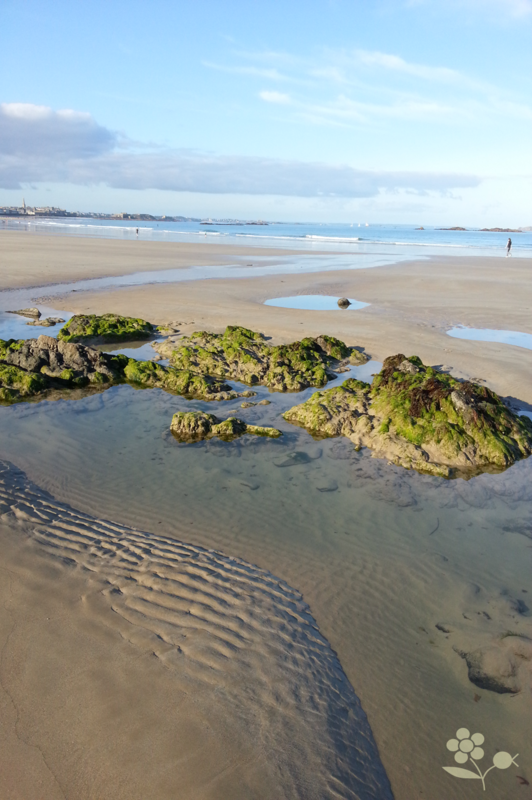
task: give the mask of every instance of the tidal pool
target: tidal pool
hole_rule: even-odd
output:
[[[446,331],[448,335],[456,338],[475,341],[493,342],[512,345],[528,349],[532,349],[532,334],[514,331],[491,329],[480,329],[464,327],[456,327]]]
[[[523,765],[532,763],[531,701],[526,682],[530,663],[523,657],[516,668],[514,694],[501,694],[480,688],[469,680],[465,655],[496,648],[497,658],[511,659],[510,645],[520,637],[531,637],[532,458],[518,463],[504,473],[449,481],[404,470],[355,449],[346,438],[314,440],[306,432],[283,421],[281,412],[307,398],[314,389],[294,394],[275,394],[260,386],[255,401],[270,399],[270,405],[242,409],[240,400],[221,403],[190,401],[155,390],[136,390],[125,384],[79,400],[34,403],[0,407],[0,456],[24,470],[31,481],[80,513],[195,547],[209,548],[264,570],[300,594],[365,710],[396,800],[411,800],[413,783],[434,800],[467,797],[468,782],[451,778],[441,768],[454,763],[444,744],[465,724],[484,734],[489,760],[496,748],[519,754]],[[168,429],[173,412],[195,409],[282,429],[283,437],[276,441],[247,436],[229,443],[216,440],[188,445],[175,442]],[[315,732],[328,752],[341,748],[342,767],[356,764],[357,753],[344,744],[352,719],[348,707],[342,719],[324,686],[315,702],[332,705],[329,732],[318,726]],[[273,672],[273,682],[260,681],[261,705],[268,720],[281,719],[288,698],[275,683],[282,672]],[[295,713],[312,686],[323,683],[322,661],[313,656],[299,679],[299,689],[289,697]],[[253,668],[241,684],[240,706],[228,715],[228,727],[245,724],[245,697],[253,703]],[[500,798],[511,799],[516,779],[509,771],[495,774],[492,785]],[[381,366],[372,362],[338,377],[339,383],[351,375],[367,380]],[[283,641],[292,639],[306,664],[288,616],[278,630]],[[290,755],[305,772],[302,743]],[[307,774],[321,786],[320,765],[315,763]],[[321,796],[356,797],[346,789]],[[299,724],[312,727],[312,715],[305,712]],[[218,713],[214,693],[211,713]]]
[[[324,295],[296,295],[298,296],[281,297],[270,299],[264,302],[265,305],[292,309],[329,311],[330,310],[354,310],[366,307],[371,304],[348,298],[351,305],[346,309],[341,309],[338,305],[339,297],[328,296]]]

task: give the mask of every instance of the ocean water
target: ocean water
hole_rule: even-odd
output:
[[[356,252],[372,252],[383,249],[391,254],[435,252],[448,255],[457,254],[505,256],[507,239],[510,235],[513,243],[512,256],[532,257],[532,231],[511,234],[480,231],[472,228],[465,231],[451,231],[432,226],[398,225],[368,224],[364,222],[342,223],[283,223],[273,222],[266,225],[234,224],[202,224],[195,222],[144,221],[77,219],[64,218],[29,221],[24,219],[4,219],[0,221],[0,230],[22,230],[36,234],[92,236],[117,239],[135,239],[137,227],[139,239],[151,241],[176,241],[180,242],[217,241],[242,245],[323,251],[328,250]]]

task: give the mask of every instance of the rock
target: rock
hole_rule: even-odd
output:
[[[20,315],[26,317],[30,317],[39,319],[41,316],[41,312],[36,308],[26,308],[22,309],[13,311],[7,311],[7,313]]]
[[[50,389],[79,387],[92,384],[110,384],[123,380],[123,370],[128,361],[126,356],[112,356],[81,345],[61,342],[49,336],[41,335],[37,339],[0,341],[0,399],[11,402],[46,393]]]
[[[337,303],[340,308],[344,309],[348,308],[351,304],[351,303],[347,298],[343,297],[338,299]]]
[[[196,399],[215,400],[233,399],[239,396],[233,392],[228,384],[209,376],[198,374],[189,370],[181,370],[174,367],[166,367],[153,361],[137,361],[130,358],[124,369],[124,379],[129,382],[143,387],[160,388],[173,393]]]
[[[518,692],[530,685],[532,677],[532,640],[527,637],[514,634],[507,634],[496,641],[478,648],[470,652],[457,651],[467,664],[469,680],[479,688],[501,694]]]
[[[324,335],[316,338],[306,338],[293,344],[272,346],[267,343],[262,334],[237,326],[228,326],[223,334],[216,334],[200,331],[180,340],[178,344],[169,342],[158,343],[154,348],[162,355],[170,358],[172,365],[179,368],[239,381],[249,385],[265,385],[276,391],[299,391],[310,386],[324,386],[330,378],[334,369],[349,363],[364,363],[368,360],[366,356],[351,348],[336,338]]]
[[[152,324],[141,319],[121,316],[114,314],[105,314],[100,316],[96,315],[76,315],[71,318],[58,334],[58,338],[66,342],[95,342],[102,343],[146,338],[153,334],[156,329]]]
[[[326,493],[333,492],[338,490],[338,483],[333,479],[322,479],[316,483],[315,487],[318,491]]]
[[[41,335],[37,339],[8,343],[0,342],[0,358],[7,364],[14,365],[27,372],[46,374],[51,377],[60,377],[65,370],[72,372],[77,377],[88,378],[94,373],[98,373],[110,379],[120,373],[120,365],[125,363],[118,358],[84,346],[60,341],[45,335]]]
[[[272,402],[266,399],[263,399],[256,404],[259,405],[270,405],[271,403]]]
[[[241,403],[241,408],[248,408],[253,407],[257,405],[257,403],[251,402],[245,402]]]
[[[401,466],[447,478],[456,472],[471,474],[494,467],[503,468],[532,453],[532,422],[526,417],[517,417],[489,388],[467,382],[460,383],[452,377],[425,366],[418,357],[400,354],[385,359],[381,371],[370,385],[350,378],[339,387],[315,393],[306,402],[283,413],[285,420],[306,428],[314,437],[343,436],[350,438],[356,448],[369,447],[374,455]]]
[[[48,317],[48,318],[31,321],[25,324],[32,326],[36,326],[51,327],[57,324],[66,322],[61,318]]]
[[[197,411],[195,412],[178,412],[173,416],[170,428],[175,438],[183,442],[193,442],[215,437],[228,441],[245,434],[251,434],[273,438],[277,438],[282,435],[281,431],[270,427],[248,425],[243,421],[233,417],[222,421],[213,415]]]
[[[241,396],[227,384],[212,377],[157,364],[152,361],[137,361],[124,355],[111,355],[86,346],[42,335],[37,339],[0,341],[0,367],[10,367],[3,370],[0,378],[1,400],[10,402],[44,393],[50,389],[67,389],[91,384],[112,384],[120,382],[128,382],[143,388],[159,388],[172,393],[204,400],[224,400],[235,399]]]
[[[48,385],[45,377],[41,375],[29,374],[17,367],[0,363],[0,401],[6,402],[10,402],[34,396],[46,390]]]
[[[402,373],[414,375],[420,372],[418,367],[414,364],[406,359],[401,362],[397,368],[399,372],[404,372]]]

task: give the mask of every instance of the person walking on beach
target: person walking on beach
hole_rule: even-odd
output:
[[[508,238],[507,245],[507,256],[505,257],[509,257],[511,254],[512,242],[511,238]]]
[[[139,228],[136,228],[136,236],[138,237],[139,232]]]

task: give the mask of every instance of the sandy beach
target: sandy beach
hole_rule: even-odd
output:
[[[485,733],[491,747],[522,754],[518,773],[531,781],[529,655],[518,657],[524,687],[506,695],[480,689],[470,682],[463,653],[490,648],[505,659],[516,640],[530,640],[530,458],[499,476],[486,474],[467,482],[433,479],[357,453],[342,439],[315,442],[303,431],[285,426],[284,441],[177,446],[166,437],[167,418],[188,401],[123,386],[75,403],[19,404],[0,417],[0,457],[24,470],[29,480],[4,463],[0,479],[0,543],[3,564],[0,673],[2,793],[11,800],[70,798],[259,798],[388,797],[380,757],[396,800],[470,798],[470,781],[452,781],[441,768],[450,760],[444,743],[462,725]],[[229,264],[263,255],[273,264],[298,255],[294,251],[28,236],[0,233],[2,288],[39,287],[30,297],[69,312],[117,312],[161,323],[176,322],[183,333],[240,323],[282,342],[325,333],[361,347],[376,361],[399,351],[484,383],[522,408],[532,408],[531,350],[504,345],[451,339],[445,331],[456,324],[531,332],[532,284],[530,259],[437,258],[366,269],[254,276],[177,282],[48,296],[47,284],[146,271]],[[360,311],[300,311],[264,306],[265,299],[300,294],[347,296],[371,304]],[[495,769],[485,797],[514,800],[516,780]],[[287,397],[247,411],[249,421],[272,424]],[[367,716],[379,753],[364,749],[368,741],[356,697]],[[355,783],[346,764],[362,763],[365,785]],[[243,413],[236,401],[226,411]],[[302,771],[290,772],[290,758]]]
[[[457,377],[482,381],[500,394],[532,405],[532,372],[530,368],[530,350],[500,344],[459,340],[448,337],[445,331],[455,326],[501,329],[532,333],[532,262],[528,259],[474,258],[449,257],[397,264],[369,269],[356,269],[322,273],[194,281],[70,294],[54,300],[55,307],[78,313],[116,313],[145,318],[159,324],[177,321],[183,333],[204,329],[219,332],[229,324],[239,324],[262,332],[281,342],[292,341],[304,335],[328,334],[360,347],[378,361],[397,352],[419,355],[425,363],[449,367]],[[303,311],[265,306],[264,301],[271,298],[301,294],[320,294],[351,297],[372,305],[357,311]],[[203,264],[197,253],[184,248],[182,264]],[[279,258],[287,254],[279,250]]]
[[[176,243],[136,241],[115,241],[107,239],[31,235],[16,232],[0,231],[0,258],[1,278],[0,289],[35,286],[112,276],[128,275],[140,271],[147,272],[170,269],[183,269],[190,266],[228,265],[255,257],[266,257],[273,262],[281,256],[293,255],[298,251],[278,249],[250,247],[237,247],[221,244],[201,243],[186,244]]]

